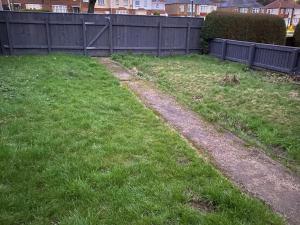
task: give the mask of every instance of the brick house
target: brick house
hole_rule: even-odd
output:
[[[152,4],[151,10],[151,14],[153,14],[157,13],[161,15],[166,15],[165,4],[166,3],[165,0],[152,0],[151,6]]]
[[[296,1],[290,0],[277,0],[269,4],[264,7],[264,13],[269,14],[277,15],[281,17],[285,20],[286,26],[292,25],[296,26],[299,22],[300,18],[300,5],[295,2]]]
[[[153,13],[157,13],[163,15],[165,14],[165,0],[97,0],[95,6],[95,13],[104,14],[122,14],[145,15],[152,15]],[[4,10],[34,10],[54,12],[64,13],[69,12],[73,13],[86,12],[88,11],[88,0],[2,0]]]
[[[259,3],[255,0],[229,0],[219,3],[218,4],[218,10],[223,11],[231,12],[248,13],[263,13],[263,5]]]
[[[14,11],[23,10],[35,10],[40,11],[59,12],[72,12],[76,13],[80,12],[81,4],[81,0],[2,0],[3,8],[5,10],[16,10]]]
[[[190,16],[201,17],[205,18],[206,15],[211,12],[216,10],[218,8],[217,7],[212,1],[208,0],[194,0],[192,5],[192,0],[166,0],[166,4],[165,9],[166,7],[166,13],[170,16]]]

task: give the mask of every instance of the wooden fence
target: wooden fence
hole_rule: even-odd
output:
[[[300,74],[300,59],[299,55],[300,51],[300,48],[291,47],[266,44],[250,42],[222,39],[217,38],[210,42],[210,54],[219,58],[244,63],[251,67],[255,67],[268,69],[285,73],[294,74]]]
[[[33,54],[40,54],[60,51],[74,53],[84,54],[94,56],[105,56],[119,52],[133,52],[157,55],[184,54],[199,52],[200,48],[199,44],[203,19],[197,18],[168,17],[154,16],[113,15],[50,13],[8,12],[2,11],[0,14],[0,53],[4,55]]]

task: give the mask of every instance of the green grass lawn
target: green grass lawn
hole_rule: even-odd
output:
[[[181,224],[230,225],[237,224],[250,225],[283,224],[282,220],[261,202],[242,193],[202,158],[176,133],[168,127],[151,111],[147,109],[103,67],[94,60],[87,57],[60,55],[44,56],[0,57],[0,217],[0,224],[7,225],[19,224],[42,225],[99,225],[105,224],[114,225]],[[174,60],[184,61],[182,57]]]
[[[300,85],[294,84],[286,77],[277,75],[267,72],[260,72],[248,69],[245,65],[229,62],[224,62],[218,59],[203,55],[179,56],[160,58],[148,56],[120,55],[116,55],[112,58],[131,68],[136,67],[139,71],[139,75],[156,83],[160,88],[174,96],[182,103],[186,105],[194,111],[198,113],[206,119],[234,132],[252,144],[258,145],[267,151],[271,155],[279,159],[284,163],[299,173],[300,167]]]

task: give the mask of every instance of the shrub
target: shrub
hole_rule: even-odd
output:
[[[298,23],[295,29],[294,36],[294,44],[296,47],[300,47],[300,23]]]
[[[211,13],[206,17],[202,34],[202,49],[206,52],[208,48],[208,43],[211,39],[216,38],[234,39],[235,40],[258,42],[262,43],[277,44],[281,45],[285,43],[286,29],[285,24],[283,19],[279,17],[274,15],[256,14],[247,14],[215,11]]]

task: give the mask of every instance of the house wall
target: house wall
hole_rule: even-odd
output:
[[[263,12],[266,14],[278,15],[279,16],[283,18],[285,22],[286,26],[288,26],[291,24],[291,20],[292,20],[292,24],[295,26],[299,23],[300,19],[300,9],[297,9],[297,8],[293,10],[293,8],[279,8],[273,9],[265,8]],[[292,15],[293,13],[293,17]]]
[[[152,13],[153,13],[157,12],[161,14],[165,14],[166,13],[165,6],[165,2],[161,0],[152,0],[151,7]]]
[[[166,13],[165,12],[165,4],[164,0],[151,0],[97,0],[95,4],[94,10],[96,14],[107,14],[111,13],[116,14],[129,14],[150,15],[157,11],[162,14]],[[19,4],[21,9],[31,9],[44,10],[52,12],[54,8],[60,6],[66,9],[66,12],[73,12],[73,7],[75,6],[79,8],[81,12],[88,12],[88,0],[2,0],[8,5],[8,1],[14,2],[15,4]]]
[[[246,7],[248,8],[244,7],[229,7],[227,8],[217,8],[218,11],[231,12],[248,13],[263,13],[263,9],[262,8]]]
[[[202,17],[206,17],[206,15],[216,10],[217,10],[217,6],[213,5],[197,5],[196,10],[196,15]]]
[[[170,16],[187,16],[187,5],[185,4],[167,4],[165,7],[166,13]]]
[[[72,7],[79,7],[80,9],[81,1],[79,0],[9,0],[11,1],[5,0],[1,0],[3,1],[3,5],[9,5],[10,2],[10,7],[13,11],[13,5],[18,6],[20,7],[14,9],[14,10],[25,9],[30,9],[43,10],[52,12],[53,10],[53,6],[65,6],[68,13],[73,11]]]
[[[40,0],[38,1],[44,2],[44,7],[46,10],[53,11],[53,6],[66,6],[67,8],[67,12],[72,12],[72,8],[73,6],[80,7],[81,1],[79,0]],[[25,3],[37,2],[35,0],[21,0]]]
[[[97,0],[94,10],[95,10],[95,13],[102,14],[116,13],[121,14],[132,14],[132,0]],[[88,0],[83,0],[82,10],[83,12],[87,12],[88,8]]]
[[[219,11],[228,12],[237,12],[238,8],[234,7],[220,8],[218,6],[217,10]]]
[[[266,9],[265,8],[264,13],[269,14],[275,15],[279,15],[279,9]]]
[[[192,4],[181,4],[175,3],[177,4],[167,4],[166,7],[166,13],[170,16],[191,16],[192,8]],[[213,5],[204,5],[194,4],[193,9],[193,15],[199,17],[204,17],[209,13],[216,10],[217,8],[217,6]]]

